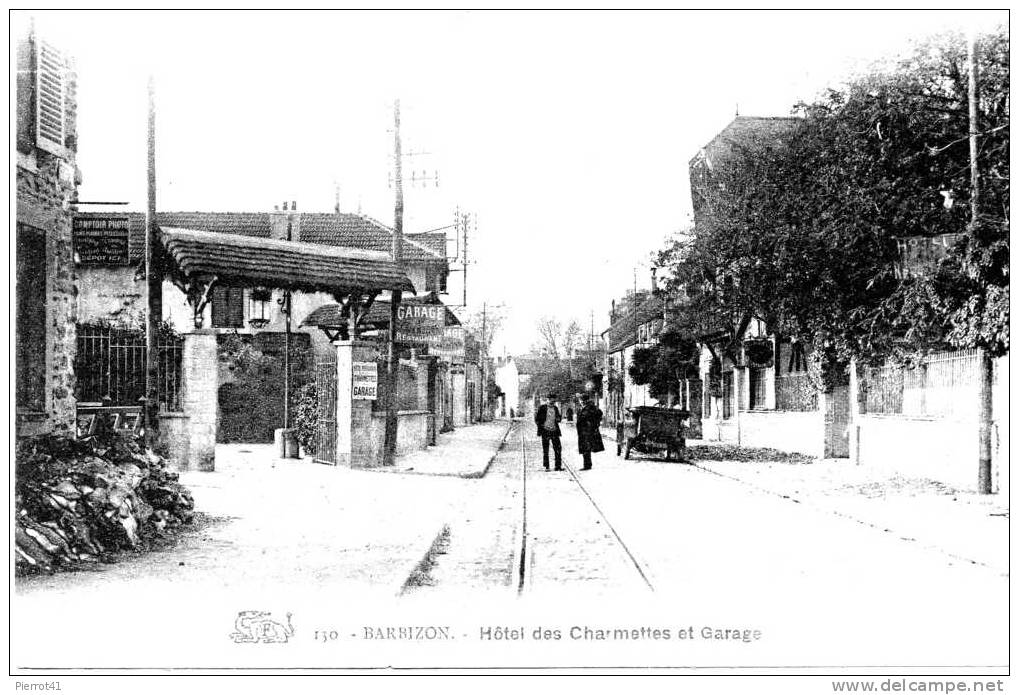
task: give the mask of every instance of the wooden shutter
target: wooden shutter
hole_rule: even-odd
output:
[[[64,153],[65,139],[66,63],[62,54],[43,39],[37,38],[36,69],[36,145],[40,148],[58,155]]]
[[[243,328],[244,293],[242,288],[237,288],[218,286],[214,286],[212,300],[212,326],[223,328]]]

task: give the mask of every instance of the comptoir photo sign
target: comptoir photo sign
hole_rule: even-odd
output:
[[[76,217],[73,221],[73,240],[77,263],[84,265],[127,265],[129,261],[129,217],[103,218]]]

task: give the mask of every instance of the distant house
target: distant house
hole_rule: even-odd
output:
[[[635,349],[654,345],[665,324],[665,301],[663,296],[657,293],[639,292],[628,294],[617,309],[614,304],[610,319],[610,327],[602,334],[605,345],[605,360],[602,383],[603,410],[606,424],[614,424],[622,420],[626,408],[642,405],[658,405],[658,401],[651,397],[648,385],[636,385],[629,373]]]
[[[500,417],[516,417],[521,413],[520,390],[520,374],[516,362],[512,356],[496,358],[494,368],[494,379],[503,393],[500,399],[500,404],[496,415]]]
[[[583,356],[575,356],[571,359],[549,357],[544,355],[526,354],[512,358],[518,374],[518,389],[520,396],[520,411],[524,413],[533,412],[539,403],[548,394],[533,391],[532,384],[536,377],[547,376],[566,371],[572,373],[574,379],[582,381],[590,379],[593,375],[590,360]],[[578,393],[557,393],[564,406],[568,406]],[[578,383],[577,388],[582,390],[583,386]]]

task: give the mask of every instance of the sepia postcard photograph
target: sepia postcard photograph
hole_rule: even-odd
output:
[[[1010,18],[1007,4],[990,9],[599,11],[9,10],[9,496],[9,692],[115,693],[373,687],[377,676],[665,675],[671,692],[1007,692],[1010,685]],[[367,676],[355,686],[313,676]]]

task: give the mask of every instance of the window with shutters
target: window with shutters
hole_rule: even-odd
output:
[[[425,291],[430,292],[447,293],[446,274],[442,272],[442,268],[435,266],[427,266],[425,271],[426,275],[426,284]]]
[[[37,39],[36,44],[36,146],[55,154],[62,154],[65,146],[65,126],[66,72],[67,67],[63,55],[45,40]]]
[[[46,275],[46,239],[44,230],[18,223],[17,227],[16,246],[16,297],[17,301],[16,328],[17,389],[16,400],[17,407],[34,411],[42,411],[45,407]]]
[[[244,326],[244,292],[242,288],[214,286],[212,294],[212,326],[219,328],[240,328]]]

